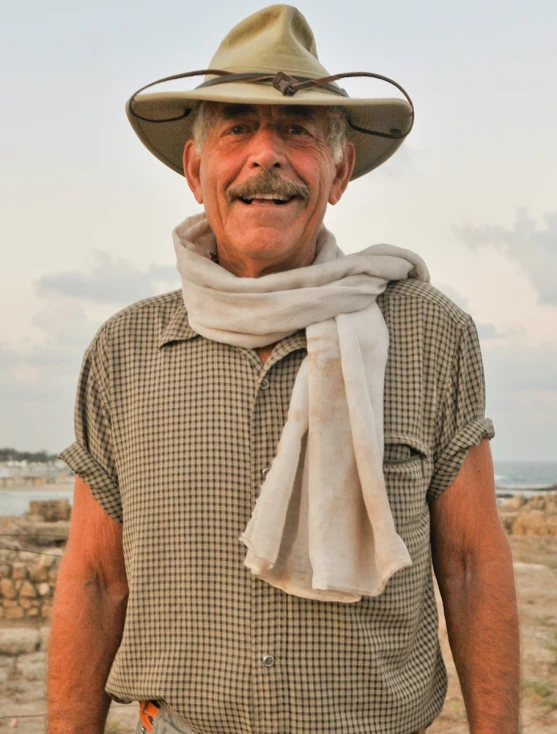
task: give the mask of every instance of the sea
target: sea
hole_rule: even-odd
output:
[[[519,494],[529,497],[552,490],[557,490],[557,462],[551,461],[534,462],[518,461],[494,461],[495,479],[497,494],[500,500]],[[28,510],[30,500],[67,499],[71,502],[73,493],[70,482],[62,487],[51,488],[21,487],[17,489],[0,488],[0,516],[23,516]]]
[[[521,493],[528,496],[551,490],[557,490],[557,462],[551,461],[528,462],[524,461],[494,461],[495,480],[498,496],[510,496]]]

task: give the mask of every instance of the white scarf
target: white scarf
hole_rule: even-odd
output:
[[[210,259],[216,251],[216,241],[204,214],[187,219],[172,232],[185,303],[191,328],[208,339],[251,349],[271,344],[305,327],[308,354],[302,363],[293,388],[288,415],[272,466],[263,484],[253,514],[241,538],[248,548],[244,564],[258,577],[288,593],[311,599],[348,602],[380,594],[393,573],[412,564],[407,548],[395,529],[383,477],[383,390],[388,348],[388,331],[376,300],[390,281],[414,277],[429,282],[429,274],[423,260],[410,251],[388,245],[376,245],[346,257],[324,225],[318,235],[316,259],[311,266],[254,278],[237,277]]]

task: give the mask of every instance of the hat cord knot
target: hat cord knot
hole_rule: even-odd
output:
[[[297,79],[283,72],[277,72],[272,81],[272,86],[280,92],[284,96],[294,96],[297,90],[292,87],[292,85],[298,83]]]

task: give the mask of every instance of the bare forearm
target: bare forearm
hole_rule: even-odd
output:
[[[520,662],[518,624],[514,583],[510,551],[504,546],[498,559],[476,565],[472,562],[459,574],[448,576],[440,580],[451,647],[462,689],[472,734],[516,734],[519,730],[519,704]]]
[[[85,580],[74,576],[62,566],[56,595],[49,648],[48,693],[48,733],[55,734],[78,732],[93,734],[103,732],[110,701],[104,689],[110,668],[121,639],[126,607],[126,589],[103,590],[97,579]]]

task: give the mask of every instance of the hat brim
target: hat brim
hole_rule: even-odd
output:
[[[286,97],[270,85],[236,82],[231,82],[190,91],[141,94],[129,100],[126,106],[126,112],[133,129],[143,143],[156,157],[173,170],[183,175],[182,157],[185,143],[193,137],[193,117],[190,113],[202,101],[212,101],[226,103],[322,106],[335,106],[344,108],[348,120],[357,127],[383,134],[402,134],[397,138],[391,138],[360,132],[348,126],[347,138],[355,147],[355,165],[351,181],[367,173],[383,163],[399,148],[412,125],[412,109],[405,100],[396,98],[362,99],[344,97],[318,89],[301,90],[292,97]]]

